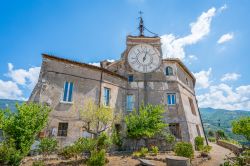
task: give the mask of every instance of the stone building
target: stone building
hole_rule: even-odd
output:
[[[78,107],[83,106],[85,101],[91,97],[96,103],[103,104],[122,111],[126,114],[130,113],[133,109],[137,109],[142,103],[161,104],[165,107],[166,111],[164,115],[165,120],[169,125],[169,129],[179,140],[191,142],[193,143],[196,136],[204,136],[204,132],[197,103],[194,89],[195,85],[195,79],[193,75],[183,63],[178,59],[162,59],[162,54],[160,37],[145,37],[142,33],[138,36],[127,36],[126,47],[119,60],[112,62],[102,61],[100,67],[57,57],[45,54],[42,55],[43,59],[39,79],[30,97],[29,101],[49,104],[48,105],[54,110],[50,113],[48,125],[44,133],[47,136],[51,135],[56,137],[62,146],[68,145],[76,140],[80,137],[86,137],[90,135],[83,130],[79,116]]]

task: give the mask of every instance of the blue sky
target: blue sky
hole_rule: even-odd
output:
[[[168,1],[162,0],[115,0],[111,1],[53,0],[27,0],[23,1],[15,0],[0,0],[0,7],[0,90],[0,98],[19,99],[27,99],[37,79],[41,63],[41,53],[49,53],[58,56],[88,63],[98,62],[105,59],[118,59],[125,48],[125,39],[128,34],[137,35],[138,11],[142,10],[146,27],[162,37],[164,57],[180,57],[197,78],[196,94],[201,107],[207,107],[250,110],[250,86],[249,61],[250,26],[249,17],[250,1],[246,0],[237,1],[230,0],[226,1],[210,0],[199,1],[183,0]]]

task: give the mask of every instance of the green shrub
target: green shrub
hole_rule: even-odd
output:
[[[0,143],[0,165],[4,165],[8,164],[6,165],[18,166],[23,157],[20,152],[20,150],[17,150],[15,147],[14,141],[15,140],[11,139],[7,141],[2,141],[4,142]]]
[[[166,143],[171,144],[175,142],[176,140],[175,136],[169,133],[168,133],[166,134],[165,135],[165,139]]]
[[[226,139],[227,138],[224,131],[222,130],[217,130],[216,133],[219,138],[223,138]]]
[[[40,143],[38,147],[39,147],[39,151],[44,155],[48,155],[51,154],[56,151],[57,147],[57,143],[58,144],[56,139],[52,138],[43,138]]]
[[[45,165],[44,161],[34,161],[32,165],[33,166],[45,166]]]
[[[210,137],[208,138],[209,142],[215,142],[217,140],[213,137]]]
[[[79,138],[73,145],[67,146],[61,149],[58,154],[62,156],[67,159],[74,157],[76,158],[76,157],[84,152],[90,152],[95,149],[97,145],[97,141],[96,139],[88,138]],[[99,144],[103,144],[103,139],[101,139],[99,143]]]
[[[5,154],[0,154],[1,156],[0,160],[0,164],[5,163],[8,165],[20,165],[18,164],[22,159],[24,157],[30,152],[30,149],[35,140],[35,136],[46,126],[48,120],[48,116],[51,109],[47,106],[24,102],[22,105],[16,104],[16,111],[11,111],[8,109],[4,110],[0,110],[1,114],[0,115],[0,126],[5,137],[5,143],[2,144],[0,150]],[[4,148],[7,151],[2,151]]]
[[[63,148],[59,151],[58,155],[62,156],[67,159],[71,158],[76,156],[76,150],[74,145],[70,145],[72,146],[67,146]]]
[[[122,141],[120,133],[116,130],[113,130],[111,137],[111,139],[113,144],[119,146],[117,147],[121,147],[123,142]]]
[[[156,146],[151,146],[152,153],[155,155],[157,155],[159,151],[159,148]]]
[[[204,138],[199,136],[198,135],[195,139],[195,146],[196,150],[200,150],[199,151],[203,149],[204,145]]]
[[[103,149],[99,150],[101,151],[95,150],[91,151],[91,155],[87,162],[87,165],[90,166],[101,166],[105,165],[106,158],[105,157],[105,150]]]
[[[193,158],[194,154],[194,152],[193,147],[191,143],[183,142],[179,142],[175,145],[174,152],[175,152],[177,156],[181,156],[189,158]]]
[[[75,149],[78,153],[87,152],[89,152],[93,150],[94,150],[95,146],[96,148],[97,141],[95,139],[89,138],[80,138],[74,143]]]
[[[101,135],[97,138],[97,142],[96,146],[98,146],[96,148],[100,150],[100,149],[104,149],[107,150],[112,143],[111,144],[111,140],[106,133],[101,133]]]
[[[203,147],[201,151],[207,153],[209,153],[211,151],[212,147],[212,146],[207,145]]]
[[[208,136],[213,137],[214,137],[214,133],[211,129],[210,131],[209,129]]]
[[[132,156],[136,158],[137,158],[141,157],[141,153],[138,151],[134,151],[136,152],[133,152]]]
[[[143,147],[140,149],[141,157],[145,157],[148,153],[148,148],[144,147]]]

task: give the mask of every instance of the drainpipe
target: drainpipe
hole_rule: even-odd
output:
[[[208,141],[205,133],[203,122],[201,116],[199,107],[198,106],[198,111],[201,122],[202,126],[205,139],[206,141],[207,146],[208,145]],[[197,101],[196,99],[197,107],[198,105]]]
[[[103,69],[101,72],[100,80],[99,93],[99,104],[98,102],[100,108],[101,105],[101,97],[102,93],[101,95],[102,87],[103,73]]]

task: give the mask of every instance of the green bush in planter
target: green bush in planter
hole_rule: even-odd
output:
[[[100,151],[96,150],[91,151],[91,155],[87,162],[87,165],[90,166],[104,166],[106,161],[105,154],[105,149],[101,149]]]
[[[166,133],[165,136],[165,140],[167,144],[171,144],[175,142],[176,140],[175,136],[170,133]]]
[[[144,147],[143,147],[140,149],[141,157],[145,157],[148,153],[148,148]]]
[[[57,145],[58,147],[57,143],[58,144],[56,139],[52,138],[43,138],[40,143],[39,146],[39,151],[45,156],[51,154],[57,150]]]
[[[213,137],[210,137],[208,138],[209,142],[215,142],[217,140]]]
[[[151,146],[151,148],[153,155],[157,156],[156,155],[158,154],[159,150],[160,149],[156,146]]]
[[[205,145],[201,151],[205,153],[209,153],[211,151],[212,147],[213,146],[206,145],[206,147]]]
[[[199,136],[198,135],[195,139],[195,146],[196,150],[200,150],[199,151],[203,149],[204,145],[204,138]]]
[[[194,152],[192,144],[187,142],[180,142],[176,143],[176,144],[174,148],[174,151],[177,156],[187,157],[188,158],[193,158],[194,154]]]

